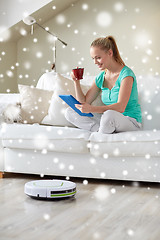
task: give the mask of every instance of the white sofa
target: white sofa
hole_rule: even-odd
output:
[[[158,77],[146,76],[147,77],[137,76],[140,99],[140,103],[142,108],[143,118],[143,130],[139,131],[110,134],[101,134],[97,132],[93,133],[69,126],[60,126],[33,124],[21,124],[15,123],[11,124],[1,123],[0,139],[0,171],[4,173],[7,172],[35,174],[61,176],[68,176],[88,178],[95,178],[125,180],[140,181],[160,182],[160,80]],[[3,108],[10,102],[17,102],[19,98],[19,94],[0,94],[0,103]],[[44,76],[40,78],[37,87],[46,89],[55,88],[51,87],[55,72],[50,79],[46,80]],[[83,83],[89,82],[94,78],[85,76]]]

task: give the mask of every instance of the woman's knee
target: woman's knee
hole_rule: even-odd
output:
[[[117,111],[111,110],[107,110],[107,111],[103,113],[102,118],[101,116],[100,127],[99,132],[104,133],[113,133],[115,130],[115,112]]]
[[[106,122],[113,121],[115,117],[116,111],[112,110],[108,110],[104,112],[102,116],[101,120]]]

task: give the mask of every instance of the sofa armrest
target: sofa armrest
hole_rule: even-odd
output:
[[[3,147],[0,147],[0,172],[3,172],[4,170],[4,152]],[[0,141],[1,141],[1,140],[0,139]]]
[[[14,104],[20,101],[20,96],[19,92],[18,94],[12,93],[14,94],[0,94],[0,123],[1,123],[3,118],[2,115],[2,114],[4,110],[7,106],[9,104]]]
[[[2,127],[0,124],[0,172],[3,172],[4,170],[4,150],[2,144]],[[0,177],[1,179],[1,175]]]
[[[20,98],[20,94],[18,93],[13,93],[9,94],[0,94],[0,103],[14,103],[18,102]]]

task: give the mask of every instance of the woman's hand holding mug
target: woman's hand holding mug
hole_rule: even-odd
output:
[[[76,67],[78,68],[72,69],[71,76],[74,81],[83,79],[84,68],[80,68]]]

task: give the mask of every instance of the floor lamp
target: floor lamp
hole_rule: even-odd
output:
[[[48,33],[54,37],[55,42],[54,57],[55,71],[56,69],[56,40],[60,41],[64,46],[67,46],[67,43],[62,40],[53,33],[47,30],[42,26],[38,23],[36,21],[33,17],[29,16],[28,16],[24,18],[23,21],[26,25],[31,25],[32,28],[31,29],[33,33],[33,25],[35,24],[37,25]]]

